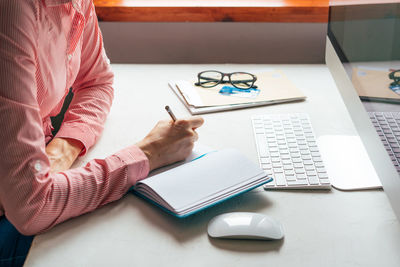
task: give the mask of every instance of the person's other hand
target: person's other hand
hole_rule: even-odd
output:
[[[198,140],[198,135],[195,130],[203,124],[204,120],[200,116],[195,116],[187,119],[181,119],[174,121],[168,120],[159,121],[156,125],[144,139],[136,144],[146,155],[149,160],[150,170],[153,170],[159,167],[183,160],[190,155],[194,145],[194,142]]]
[[[78,141],[73,139],[61,138],[54,138],[46,147],[46,153],[50,161],[50,166],[51,172],[57,172],[64,171],[69,169],[80,153],[82,151],[83,147],[82,143]]]

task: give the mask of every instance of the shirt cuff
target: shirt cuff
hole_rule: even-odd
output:
[[[55,137],[62,138],[68,138],[76,140],[80,142],[81,142],[84,147],[78,156],[82,156],[86,154],[88,150],[92,147],[95,141],[95,138],[93,134],[90,129],[89,129],[83,125],[81,125],[78,127],[72,125],[64,124],[63,123],[60,128]]]
[[[127,166],[128,180],[128,184],[131,186],[135,185],[139,181],[147,177],[149,173],[150,169],[149,161],[147,157],[142,150],[137,147],[138,146],[133,145],[119,151],[115,155],[123,161]]]

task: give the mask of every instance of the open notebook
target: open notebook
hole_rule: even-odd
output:
[[[153,175],[139,182],[134,186],[133,191],[168,212],[178,217],[184,217],[216,204],[237,195],[248,191],[271,181],[272,179],[266,176],[266,173],[237,150],[233,149],[226,149],[218,151],[211,151],[181,165]]]

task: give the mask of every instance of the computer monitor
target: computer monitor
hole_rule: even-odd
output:
[[[397,88],[396,81],[400,82],[400,72],[393,72],[400,69],[400,0],[363,0],[353,1],[331,0],[327,45],[326,50],[326,63],[330,70],[367,152],[397,217],[400,222],[400,176],[397,171],[400,167],[394,165],[385,146],[372,123],[371,115],[377,112],[400,112],[400,84]]]

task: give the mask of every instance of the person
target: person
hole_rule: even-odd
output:
[[[94,210],[108,203],[119,199],[138,181],[145,178],[151,170],[183,159],[189,155],[198,136],[195,130],[204,123],[200,116],[175,121],[159,121],[144,139],[103,159],[96,159],[79,168],[70,168],[77,157],[85,155],[99,138],[113,99],[113,75],[106,55],[92,0],[1,0],[0,5],[0,148],[0,266],[18,266],[23,264],[33,235],[44,232],[66,220]],[[53,136],[51,118],[59,113],[70,87],[74,93],[57,135]]]

